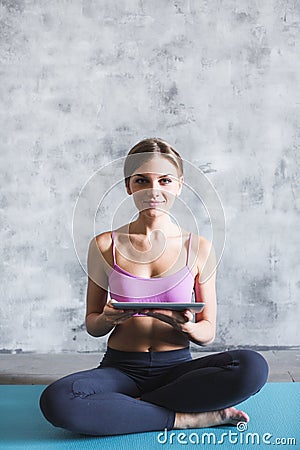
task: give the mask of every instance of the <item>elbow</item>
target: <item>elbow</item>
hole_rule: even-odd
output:
[[[111,331],[113,327],[105,322],[104,324],[102,320],[98,320],[101,319],[101,314],[96,313],[98,314],[91,313],[93,314],[88,315],[85,320],[86,329],[89,335],[93,337],[100,337],[104,336]]]
[[[96,338],[99,337],[103,336],[106,334],[104,333],[100,333],[102,332],[97,329],[97,328],[90,325],[91,326],[86,326],[87,333],[91,336]]]
[[[86,328],[87,331],[90,336],[95,337],[95,338],[104,336],[107,333],[102,333],[91,328],[89,329],[90,328]]]
[[[201,346],[205,346],[204,347],[209,345],[213,343],[215,339],[215,337],[214,337],[210,339],[201,343]]]
[[[213,332],[213,334],[206,340],[201,343],[202,346],[207,346],[213,343],[214,342],[216,335],[215,337],[215,332]]]
[[[95,337],[99,337],[99,335],[95,333],[91,330],[90,331],[87,327],[87,332],[90,336]]]
[[[93,330],[94,329],[92,329],[86,325],[86,330],[89,335],[93,337],[98,337],[96,334]]]
[[[85,324],[87,333],[91,336],[94,337],[99,337],[99,334],[95,332],[95,327],[94,327],[92,322],[88,316],[87,316],[85,320]]]

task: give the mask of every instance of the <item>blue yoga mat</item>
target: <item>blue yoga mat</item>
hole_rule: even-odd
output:
[[[39,385],[0,385],[0,449],[64,449],[76,450],[101,449],[117,450],[121,449],[140,450],[214,448],[231,449],[300,449],[300,383],[268,383],[255,395],[235,407],[245,410],[250,417],[250,421],[245,428],[226,425],[219,427],[214,427],[199,429],[161,431],[112,436],[98,437],[82,436],[54,427],[44,419],[39,409],[39,397],[45,386]]]

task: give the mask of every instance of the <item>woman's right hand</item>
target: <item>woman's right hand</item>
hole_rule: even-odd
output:
[[[112,325],[116,325],[120,324],[124,322],[130,318],[135,314],[137,313],[137,311],[133,309],[128,310],[118,309],[113,307],[113,303],[117,303],[117,301],[113,299],[110,299],[106,304],[103,309],[102,315],[103,314],[107,322],[108,322]]]

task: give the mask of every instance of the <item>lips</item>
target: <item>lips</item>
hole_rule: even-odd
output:
[[[145,202],[146,204],[152,207],[157,206],[165,202],[161,202],[151,201],[149,202]]]

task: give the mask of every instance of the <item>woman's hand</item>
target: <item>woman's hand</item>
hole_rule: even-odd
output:
[[[148,310],[145,310],[140,311],[145,315],[156,318],[164,322],[169,324],[174,327],[177,331],[181,332],[187,336],[190,341],[198,345],[205,345],[214,339],[206,339],[205,336],[211,334],[212,324],[205,319],[199,322],[192,322],[193,316],[192,312],[188,308],[181,312],[169,310],[152,309]]]
[[[183,311],[177,311],[162,309],[146,309],[141,311],[141,313],[151,317],[157,318],[158,319],[173,326],[175,329],[184,333],[191,333],[194,323],[190,321],[193,319],[193,314],[188,308]]]
[[[113,307],[113,303],[117,303],[117,301],[112,299],[111,298],[106,304],[103,309],[103,314],[107,322],[113,325],[117,325],[122,323],[131,318],[135,313],[136,315],[137,311],[133,309],[128,310],[118,309]]]

